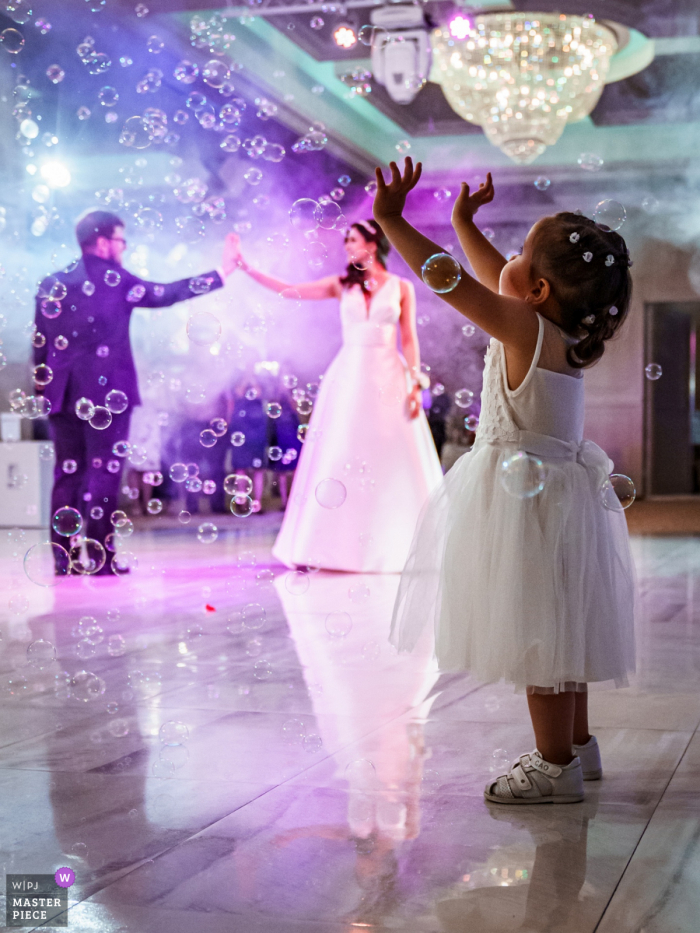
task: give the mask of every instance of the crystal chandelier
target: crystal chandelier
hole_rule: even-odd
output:
[[[619,47],[614,32],[591,17],[550,13],[499,12],[476,15],[471,20],[457,15],[445,26],[434,30],[431,36],[434,58],[431,80],[439,82],[450,105],[464,120],[481,125],[488,139],[518,164],[528,164],[558,140],[568,122],[574,122],[588,115],[601,95],[612,57]]]

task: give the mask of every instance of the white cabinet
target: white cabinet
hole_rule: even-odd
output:
[[[40,458],[40,450],[50,444],[46,441],[19,441],[17,442],[0,442],[0,527],[14,527],[37,528],[48,527],[50,520],[50,499],[53,477],[53,456],[49,461]]]

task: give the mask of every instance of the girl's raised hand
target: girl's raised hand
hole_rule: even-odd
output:
[[[485,183],[481,183],[478,190],[471,194],[469,186],[466,182],[462,183],[460,192],[454,204],[452,214],[452,222],[453,226],[460,223],[470,222],[480,207],[492,201],[495,193],[491,174],[489,171]]]
[[[390,162],[391,180],[386,184],[381,169],[377,166],[376,171],[377,189],[373,205],[373,216],[381,224],[384,219],[393,216],[401,216],[408,193],[417,185],[422,173],[422,165],[419,161],[414,168],[412,159],[406,156],[403,176],[395,162]]]

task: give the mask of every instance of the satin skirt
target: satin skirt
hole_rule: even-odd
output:
[[[346,341],[323,378],[301,452],[281,530],[273,548],[273,555],[288,567],[311,565],[328,570],[377,573],[399,573],[405,565],[418,517],[426,500],[442,479],[442,471],[426,417],[409,418],[408,399],[410,384],[406,365],[396,348],[396,329],[392,326],[363,326],[346,336]]]

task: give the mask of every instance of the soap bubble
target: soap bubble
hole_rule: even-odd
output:
[[[544,191],[548,189],[551,184],[551,180],[545,176],[539,176],[535,179],[534,184],[535,188],[540,191]]]
[[[242,613],[242,621],[243,627],[247,630],[256,631],[262,629],[266,621],[266,612],[263,606],[257,603],[251,603],[244,606]]]
[[[345,778],[354,789],[372,790],[377,784],[377,778],[376,769],[373,763],[367,759],[358,759],[347,764],[345,768]]]
[[[607,199],[598,203],[593,214],[593,218],[599,226],[606,230],[616,231],[620,229],[626,220],[626,209],[620,202],[613,200]]]
[[[318,503],[323,507],[329,509],[334,509],[340,507],[345,501],[347,493],[346,488],[341,481],[331,478],[320,481],[315,490],[315,497]]]
[[[84,702],[88,702],[96,700],[104,694],[106,689],[105,681],[97,675],[88,671],[82,670],[75,673],[71,678],[68,687],[70,696],[75,699]]]
[[[197,537],[200,542],[204,544],[210,544],[217,540],[218,534],[218,530],[217,526],[209,522],[201,523],[197,530]]]
[[[270,461],[276,462],[280,460],[283,456],[283,452],[281,448],[277,446],[271,446],[268,450],[268,456]]]
[[[197,276],[189,280],[189,288],[192,293],[196,295],[206,294],[211,289],[211,283],[210,279],[204,276]]]
[[[97,430],[105,430],[112,424],[112,413],[106,406],[99,406],[95,406],[94,412],[89,421],[90,426]]]
[[[266,660],[260,660],[255,662],[254,667],[254,677],[258,680],[265,680],[269,679],[273,672],[271,663]]]
[[[365,583],[357,583],[350,586],[348,590],[348,597],[352,603],[363,604],[370,596],[370,589]]]
[[[112,414],[122,414],[127,408],[129,403],[127,395],[123,391],[114,389],[107,393],[105,400],[105,406]]]
[[[245,442],[245,436],[242,432],[238,431],[232,433],[231,437],[230,442],[233,446],[238,447],[242,446]]]
[[[309,578],[308,574],[302,571],[290,571],[285,576],[285,587],[287,591],[293,595],[302,595],[308,591],[309,587]]]
[[[47,364],[39,364],[34,368],[33,373],[34,382],[38,386],[46,386],[53,380],[53,371]]]
[[[104,277],[104,280],[107,285],[111,287],[116,287],[120,283],[121,279],[120,273],[115,270],[107,270]]]
[[[582,153],[577,160],[578,165],[584,170],[594,173],[600,171],[604,164],[603,158],[596,154],[590,153]]]
[[[52,83],[57,84],[63,80],[65,76],[65,72],[59,64],[49,65],[46,71],[46,75]]]
[[[318,734],[310,733],[304,737],[302,744],[305,752],[309,753],[313,753],[320,750],[323,745],[322,739]]]
[[[334,200],[330,202],[319,203],[315,209],[314,216],[319,226],[325,229],[334,229],[343,215],[339,206]]]
[[[254,510],[254,500],[248,495],[237,493],[231,499],[229,506],[231,513],[237,517],[248,517]]]
[[[77,534],[81,531],[83,523],[81,514],[75,509],[68,506],[57,509],[53,517],[52,526],[55,532],[60,535],[66,537],[70,537]]]
[[[118,657],[123,656],[126,650],[126,639],[120,634],[109,635],[107,647],[108,654],[113,657]]]
[[[647,213],[652,215],[657,213],[660,207],[660,203],[655,197],[651,196],[646,196],[641,203],[642,209]]]
[[[26,652],[28,664],[41,670],[49,668],[56,660],[56,648],[51,642],[43,639],[38,639],[29,645]]]
[[[204,82],[215,89],[219,89],[225,85],[230,79],[230,70],[225,62],[213,59],[205,64],[202,69],[202,78]]]
[[[438,294],[444,294],[452,291],[457,285],[461,278],[461,268],[457,260],[447,253],[439,253],[430,257],[422,266],[421,273],[424,283],[433,291]]]
[[[308,198],[301,198],[294,202],[289,212],[290,220],[293,226],[301,232],[306,233],[310,232],[316,229],[318,225],[317,216],[319,205],[315,200]]]
[[[24,36],[17,30],[10,27],[0,32],[0,43],[5,50],[11,54],[16,54],[20,52],[25,43]]]
[[[70,561],[67,551],[58,544],[50,542],[37,543],[29,548],[25,555],[23,563],[25,573],[29,580],[39,586],[55,586],[61,577],[68,575],[70,568]]]
[[[374,44],[379,44],[382,38],[387,36],[387,31],[384,27],[367,24],[361,27],[358,34],[358,38],[359,42],[366,46],[370,47]]]
[[[138,568],[138,558],[132,552],[126,551],[121,551],[113,556],[110,567],[111,571],[117,576],[125,575]]]
[[[154,137],[152,124],[141,116],[132,116],[126,120],[123,127],[118,141],[123,145],[138,149],[143,149],[148,147],[151,143]]]
[[[245,474],[229,474],[224,480],[223,485],[224,491],[229,495],[240,495],[247,496],[251,494],[253,489],[253,482],[251,478]]]
[[[163,508],[163,504],[161,500],[157,498],[152,498],[148,500],[147,506],[147,510],[148,514],[153,515],[160,514]]]
[[[347,636],[352,628],[352,618],[348,613],[341,611],[336,611],[328,614],[325,619],[325,627],[328,633],[333,637],[342,638]]]
[[[464,388],[457,391],[454,398],[455,404],[460,408],[466,409],[473,403],[474,393],[468,389]]]
[[[479,425],[479,418],[475,415],[468,415],[464,420],[464,424],[466,429],[471,432],[476,432]]]
[[[107,557],[105,549],[101,542],[94,539],[83,538],[71,548],[69,554],[71,565],[71,571],[84,575],[90,575],[98,572],[104,567]]]
[[[159,733],[159,738],[162,745],[169,746],[181,745],[189,739],[189,731],[187,725],[180,721],[167,721],[160,726]]]
[[[462,326],[462,332],[464,336],[469,338],[474,335],[476,329],[474,325],[469,323]]]
[[[611,511],[622,511],[630,507],[634,501],[636,496],[636,490],[633,482],[630,477],[620,474],[611,474],[609,478],[604,482],[601,488],[601,497],[603,506]]]
[[[68,474],[72,474],[76,472],[77,468],[77,462],[72,459],[66,459],[62,465],[62,472]]]
[[[660,364],[654,363],[649,363],[645,368],[645,374],[647,379],[651,381],[655,381],[662,377],[662,368]]]
[[[208,448],[215,446],[217,442],[217,435],[210,429],[205,429],[200,432],[199,438],[201,446]]]
[[[291,719],[282,724],[282,736],[286,744],[299,745],[303,742],[306,732],[304,723],[300,720],[296,719]]]
[[[221,335],[222,329],[221,324],[217,317],[210,312],[204,311],[196,314],[189,318],[187,322],[187,335],[191,342],[198,346],[206,347],[212,345],[218,341]]]
[[[500,466],[500,477],[502,486],[510,495],[520,499],[530,498],[540,493],[544,489],[546,475],[542,460],[524,451],[518,451],[514,454],[503,459]]]

